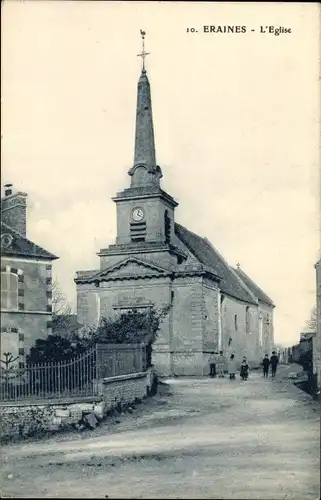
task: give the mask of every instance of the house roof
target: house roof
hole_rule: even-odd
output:
[[[214,270],[217,275],[221,278],[220,287],[223,292],[238,299],[252,304],[257,303],[253,297],[242,284],[242,282],[233,270],[215,248],[211,245],[209,241],[195,234],[179,224],[175,223],[175,233],[182,242],[197,259],[202,264]]]
[[[17,256],[31,258],[51,260],[58,259],[58,257],[52,254],[46,250],[41,247],[37,245],[9,226],[2,222],[1,223],[1,256]],[[13,240],[6,245],[3,244],[3,237],[8,234],[11,235],[12,239]]]
[[[250,290],[257,298],[259,301],[267,305],[274,307],[274,304],[271,298],[267,296],[259,286],[241,269],[238,266],[238,268],[234,270],[241,279]]]

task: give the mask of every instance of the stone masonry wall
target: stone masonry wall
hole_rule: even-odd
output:
[[[260,302],[259,305],[259,316],[262,316],[263,326],[262,344],[260,347],[260,354],[262,358],[266,352],[270,357],[274,347],[274,343],[273,320],[273,308],[267,305]]]
[[[208,357],[210,352],[214,352],[218,351],[219,347],[219,289],[212,284],[203,282],[203,347]]]
[[[0,441],[5,441],[13,438],[17,439],[49,432],[68,430],[73,429],[94,428],[110,413],[114,410],[123,408],[146,397],[146,372],[120,376],[103,379],[100,383],[100,396],[83,398],[77,400],[71,399],[58,402],[54,400],[24,403],[0,404]]]
[[[260,360],[258,341],[258,309],[255,305],[251,306],[247,304],[230,297],[225,296],[222,307],[222,347],[226,356],[233,352],[235,356],[237,363],[241,363],[242,357],[246,356],[251,367],[259,364]],[[249,307],[249,330],[246,329],[246,308]],[[228,346],[229,337],[233,342]]]

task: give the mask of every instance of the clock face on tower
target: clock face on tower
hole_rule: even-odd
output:
[[[136,222],[137,222],[141,221],[144,217],[144,210],[142,208],[138,207],[137,207],[133,209],[132,214],[132,219]]]

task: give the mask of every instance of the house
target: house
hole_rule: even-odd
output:
[[[45,338],[52,330],[52,263],[57,257],[28,239],[26,235],[27,217],[27,194],[19,191],[14,192],[11,184],[6,184],[4,196],[1,200],[1,329],[0,344],[1,360],[3,360],[5,353],[9,353],[23,366],[25,355],[37,338]]]
[[[239,266],[234,270],[209,240],[200,236],[177,222],[175,213],[178,203],[161,185],[163,174],[161,167],[157,165],[156,156],[150,85],[146,70],[143,65],[137,88],[136,129],[133,166],[128,172],[130,184],[113,198],[117,211],[117,235],[115,244],[100,250],[100,269],[77,272],[75,280],[77,287],[77,314],[79,323],[90,326],[98,323],[100,317],[135,308],[143,310],[152,306],[161,307],[171,306],[168,315],[163,322],[161,332],[153,348],[153,362],[159,372],[165,375],[202,375],[208,373],[208,357],[210,352],[222,350],[227,354],[233,351],[238,361],[245,355],[251,364],[258,364],[263,353],[273,348],[273,302]]]

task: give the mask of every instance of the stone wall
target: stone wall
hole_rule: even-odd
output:
[[[204,280],[203,285],[203,349],[207,354],[207,358],[210,352],[217,352],[219,349],[219,325],[220,303],[219,305],[220,295],[219,288],[212,283]]]
[[[222,330],[222,347],[226,356],[233,352],[238,364],[241,362],[243,356],[247,356],[250,366],[254,366],[260,363],[260,356],[258,342],[258,310],[257,306],[247,304],[225,295],[222,306],[221,316]],[[246,312],[248,307],[248,325],[247,327]],[[228,344],[231,338],[231,345]]]
[[[262,334],[262,345],[260,345],[260,354],[262,358],[266,352],[270,357],[274,346],[274,342],[273,319],[273,308],[266,304],[259,302],[258,314],[262,319],[262,325],[263,329]]]
[[[108,414],[117,409],[119,411],[129,405],[146,397],[146,372],[101,379],[99,396],[76,399],[55,400],[34,402],[16,403],[2,403],[0,407],[0,440],[4,441],[14,438],[18,439],[30,436],[40,435],[44,433],[74,429],[95,428]]]

